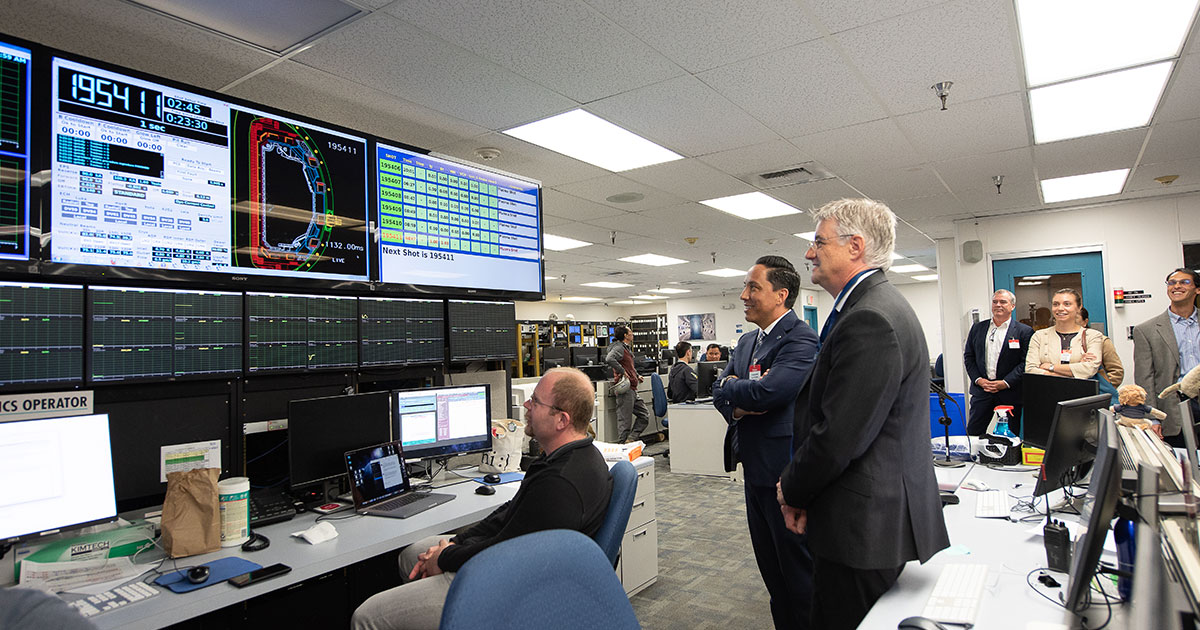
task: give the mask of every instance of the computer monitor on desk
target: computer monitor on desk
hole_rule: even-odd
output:
[[[1036,497],[1073,483],[1073,472],[1096,457],[1098,450],[1104,443],[1100,441],[1099,432],[1101,426],[1100,411],[1108,406],[1110,398],[1107,393],[1057,403],[1052,423],[1052,427],[1040,473],[1034,492]],[[1113,440],[1117,439],[1113,429]]]
[[[0,515],[0,545],[116,520],[117,512],[108,418],[106,414],[21,420],[0,423]]]
[[[390,404],[391,398],[388,392],[326,397],[291,401],[288,406],[289,467],[290,487],[294,490],[317,483],[338,478],[345,474],[344,454],[348,451],[390,441],[392,422]]]
[[[400,390],[393,393],[395,416],[394,434],[402,444],[405,457],[409,459],[440,458],[490,450],[492,446],[490,388],[487,384]]]
[[[1087,527],[1076,540],[1064,603],[1069,611],[1079,613],[1086,605],[1089,586],[1096,572],[1120,494],[1121,467],[1118,436],[1114,417],[1108,410],[1097,411],[1098,438],[1095,447],[1095,464],[1081,515],[1081,523]]]
[[[719,375],[727,365],[727,361],[701,361],[697,363],[697,373],[698,385],[697,396],[703,398],[711,396],[713,385]]]
[[[570,348],[571,362],[572,366],[577,367],[581,367],[589,365],[597,365],[601,363],[600,348],[593,346],[576,346]]]
[[[1022,418],[1015,428],[1010,424],[1010,429],[1023,437],[1023,441],[1039,448],[1047,448],[1056,407],[1058,402],[1093,396],[1098,393],[1098,382],[1090,379],[1079,379],[1057,376],[1033,374],[1026,374],[1022,377],[1023,403]]]

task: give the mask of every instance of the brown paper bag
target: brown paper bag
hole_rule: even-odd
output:
[[[220,550],[220,524],[218,491],[217,486],[220,468],[201,468],[179,472],[167,473],[168,485],[162,512],[162,543],[168,554],[173,558],[177,558]]]

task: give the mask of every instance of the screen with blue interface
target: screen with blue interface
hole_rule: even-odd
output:
[[[448,315],[450,357],[451,361],[516,359],[516,334],[515,304],[511,302],[497,302],[448,300]]]
[[[0,41],[0,259],[29,259],[28,225],[29,213],[30,104],[31,78],[30,68],[32,57],[30,50]]]
[[[64,285],[0,282],[0,386],[21,385],[43,385],[47,387],[76,384],[83,379],[83,309],[84,291],[82,285]]]
[[[57,57],[52,60],[52,113],[51,261],[58,263],[364,281],[368,273],[366,140],[173,87]]]
[[[478,168],[377,143],[376,154],[380,281],[393,283],[542,293],[541,238],[538,184]]]
[[[253,373],[355,368],[358,364],[357,300],[353,297],[258,293],[246,293],[248,357],[247,371]]]
[[[443,301],[437,300],[377,298],[364,297],[359,299],[361,360],[363,366],[397,365],[441,362],[444,358],[445,342]]]
[[[211,376],[240,373],[242,369],[242,297],[240,293],[94,286],[88,289],[91,322],[88,341],[90,352],[90,381],[95,382]]]

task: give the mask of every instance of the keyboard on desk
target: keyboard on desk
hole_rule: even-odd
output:
[[[377,504],[371,506],[371,509],[380,510],[392,510],[396,508],[410,504],[414,502],[428,497],[427,493],[408,492],[390,500]]]
[[[260,526],[292,519],[296,514],[292,499],[278,490],[269,490],[252,490],[249,500],[249,523],[251,527]]]
[[[1014,502],[1005,490],[988,490],[978,492],[975,513],[975,518],[1009,518]]]
[[[977,615],[988,572],[988,565],[955,563],[944,566],[924,609],[922,616],[943,623],[948,623],[970,627],[975,625]]]
[[[92,595],[70,602],[69,605],[73,607],[84,617],[90,617],[125,605],[134,602],[158,595],[161,590],[140,581],[135,581],[98,594]]]

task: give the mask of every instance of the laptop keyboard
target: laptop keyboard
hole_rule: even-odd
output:
[[[428,496],[427,494],[407,493],[384,502],[369,507],[369,509],[388,510],[392,510],[412,503]]]
[[[251,491],[249,501],[249,525],[254,526],[264,526],[268,524],[290,520],[297,514],[290,497],[277,490],[265,489]]]

